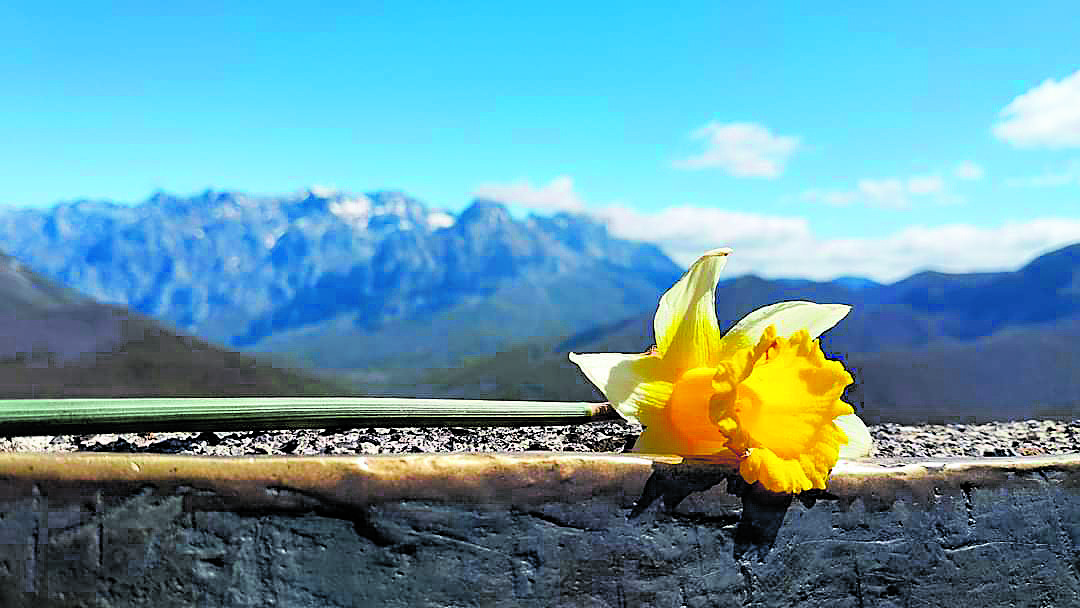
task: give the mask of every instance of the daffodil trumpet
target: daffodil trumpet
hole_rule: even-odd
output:
[[[851,309],[848,305],[792,301],[781,302],[755,310],[722,335],[715,314],[715,288],[731,249],[723,248],[707,252],[661,297],[654,320],[655,347],[642,354],[601,353],[569,355],[623,418],[641,423],[645,428],[635,445],[634,451],[718,459],[730,463],[748,483],[760,482],[768,491],[794,493],[825,488],[828,475],[840,458],[860,458],[870,453],[871,441],[867,428],[840,396],[853,379],[840,362],[825,358],[816,338],[840,321]]]

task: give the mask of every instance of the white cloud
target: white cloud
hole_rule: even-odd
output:
[[[1049,148],[1080,147],[1080,70],[1059,81],[1049,79],[1017,97],[1000,112],[1001,119],[991,127],[995,136],[1017,147],[1026,148],[1044,147]]]
[[[849,238],[821,239],[814,235],[806,219],[795,217],[770,216],[691,206],[681,206],[648,213],[617,207],[608,207],[598,212],[614,235],[656,243],[678,263],[688,267],[703,251],[728,245],[735,250],[725,274],[731,277],[749,273],[770,277],[798,277],[822,280],[845,275],[863,276],[884,282],[891,282],[927,268],[945,272],[965,272],[1016,269],[1041,253],[1080,241],[1080,219],[1046,218],[988,228],[963,224],[909,227],[878,238]]]
[[[842,206],[860,202],[874,206],[899,209],[909,208],[915,198],[931,199],[937,202],[951,202],[952,198],[946,195],[944,179],[936,175],[926,175],[903,178],[864,179],[858,180],[854,189],[844,190],[827,190],[813,189],[805,191],[798,197],[803,201],[823,203],[836,206]]]
[[[902,180],[894,178],[886,179],[860,179],[857,184],[857,192],[863,199],[876,206],[903,208],[910,206],[910,202],[907,196],[908,192]]]
[[[963,161],[956,166],[953,173],[954,177],[961,180],[972,181],[981,180],[985,174],[983,167],[972,161]]]
[[[588,208],[574,191],[571,177],[561,176],[542,188],[532,188],[526,183],[483,186],[476,195],[486,192],[489,198],[552,210],[574,209],[603,221],[614,236],[656,244],[678,263],[688,267],[702,252],[719,247],[731,247],[735,250],[725,274],[730,277],[751,273],[767,277],[797,277],[822,280],[848,275],[861,276],[888,283],[927,269],[949,272],[1014,270],[1041,253],[1080,241],[1080,219],[1044,218],[987,228],[964,224],[907,227],[879,237],[820,238],[805,217],[760,214],[684,204],[647,212],[616,204]],[[949,196],[941,176],[925,175],[903,179],[861,180],[855,190],[819,194],[822,200],[830,195],[846,199],[833,204],[847,204],[846,197],[924,197]],[[1072,164],[1080,181],[1080,158]]]
[[[598,210],[593,214],[606,222],[610,233],[623,238],[651,242],[658,245],[676,261],[687,266],[702,252],[719,247],[754,248],[756,243],[771,242],[805,241],[811,237],[808,221],[803,218],[765,215],[691,206],[669,207],[657,212],[642,212],[613,204]]]
[[[513,204],[539,210],[562,211],[582,211],[585,205],[579,195],[574,192],[572,178],[564,175],[553,178],[546,186],[535,188],[528,181],[522,180],[507,184],[490,183],[480,185],[473,193],[474,197],[507,204]]]
[[[1050,170],[1038,175],[1023,177],[1016,177],[1005,180],[1006,185],[1017,187],[1054,187],[1070,185],[1080,185],[1080,158],[1070,160],[1063,168],[1056,170]]]
[[[332,198],[341,192],[337,187],[319,184],[316,184],[311,186],[308,190],[313,196],[324,198]]]
[[[692,134],[693,139],[705,139],[705,149],[702,154],[675,162],[674,167],[687,169],[719,168],[737,177],[776,178],[781,174],[788,159],[799,145],[798,137],[773,135],[765,126],[754,123],[725,123],[711,122]]]
[[[937,176],[918,176],[907,179],[907,191],[914,195],[921,196],[931,194],[938,194],[944,191],[944,183],[941,177]]]

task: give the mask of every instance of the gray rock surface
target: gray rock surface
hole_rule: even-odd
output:
[[[614,421],[562,427],[474,428],[372,428],[260,432],[172,433],[0,438],[0,489],[0,606],[613,606],[941,606],[962,601],[971,606],[1080,606],[1080,462],[1046,460],[1015,467],[1004,459],[982,459],[982,468],[952,464],[912,465],[909,458],[1054,455],[1080,452],[1076,422],[1033,420],[979,425],[871,425],[878,463],[908,463],[906,469],[840,464],[827,493],[782,500],[749,488],[723,471],[619,456],[571,454],[469,455],[448,452],[623,452],[641,429]],[[215,456],[290,455],[376,455],[356,470],[354,458],[345,472],[319,471],[315,484],[301,474],[264,470],[248,473],[235,468],[280,460],[181,460],[207,465],[193,472],[152,464],[167,454]],[[45,459],[33,473],[8,465],[4,459]],[[540,459],[548,476],[530,477],[529,459]],[[49,472],[49,458],[65,458],[66,473]],[[325,459],[291,460],[297,470]],[[456,474],[469,483],[448,489]],[[79,470],[78,481],[55,479]],[[113,468],[96,469],[104,457]]]
[[[612,455],[554,454],[425,454],[347,458],[198,459],[139,454],[2,454],[0,464],[0,606],[249,606],[524,607],[901,606],[1080,606],[1080,457],[988,461],[914,461],[900,467],[848,463],[835,470],[828,492],[787,498],[767,494],[708,464]]]

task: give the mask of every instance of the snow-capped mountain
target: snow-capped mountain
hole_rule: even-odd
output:
[[[504,328],[496,342],[537,331],[572,331],[655,306],[656,297],[678,277],[682,270],[654,246],[612,238],[603,225],[583,216],[564,214],[515,220],[501,204],[478,200],[458,215],[432,208],[398,191],[359,194],[313,189],[295,196],[263,196],[210,191],[184,198],[159,192],[134,207],[99,201],[75,201],[44,209],[9,209],[0,211],[0,242],[6,251],[37,272],[99,300],[123,305],[204,337],[235,346],[290,350],[289,346],[267,339],[303,329],[306,339],[318,340],[321,332],[375,334],[392,324],[420,323],[468,309],[471,318],[494,321],[503,317],[496,294],[513,293],[515,324]],[[437,335],[418,336],[416,344],[398,343],[385,346],[438,350]],[[316,363],[338,368],[333,356]]]

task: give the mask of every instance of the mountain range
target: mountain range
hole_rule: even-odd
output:
[[[283,197],[254,197],[239,193],[208,191],[185,199],[159,192],[135,207],[91,200],[66,203],[47,209],[9,209],[0,213],[0,240],[11,255],[48,277],[105,302],[121,305],[212,341],[252,351],[286,353],[304,363],[324,369],[355,370],[364,379],[410,376],[411,370],[439,364],[453,365],[465,356],[490,353],[522,341],[583,330],[613,316],[635,315],[678,277],[682,270],[654,246],[613,238],[603,225],[582,215],[561,214],[514,219],[503,205],[479,199],[458,215],[432,209],[397,191],[356,195],[315,190]]]
[[[18,352],[80,353],[115,348],[115,333],[99,332],[90,337],[65,329],[82,322],[74,312],[103,300],[127,314],[156,317],[188,333],[235,348],[284,355],[309,366],[342,374],[363,393],[594,401],[601,397],[566,359],[566,352],[642,352],[652,344],[651,319],[658,298],[683,271],[654,246],[615,238],[597,221],[575,213],[514,218],[503,205],[479,199],[458,215],[430,208],[398,191],[356,195],[318,190],[273,198],[209,191],[186,198],[158,193],[135,207],[82,200],[45,209],[0,210],[0,238],[14,258],[2,258],[12,272],[0,273],[0,302],[13,318],[36,298],[54,298],[59,308],[46,324],[10,339]],[[825,282],[740,276],[722,281],[717,288],[717,315],[723,329],[754,309],[783,299],[852,304],[850,315],[821,338],[826,354],[843,360],[856,379],[845,395],[872,421],[979,420],[1080,413],[1080,254],[1079,244],[1042,255],[1014,272],[955,274],[922,272],[888,285],[853,276]]]

